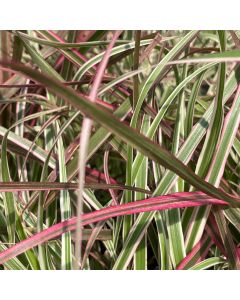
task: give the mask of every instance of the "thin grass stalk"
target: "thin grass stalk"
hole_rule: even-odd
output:
[[[78,270],[81,266],[81,256],[82,256],[81,252],[82,236],[82,222],[81,217],[83,206],[83,200],[82,196],[84,187],[86,162],[88,144],[91,132],[91,129],[93,121],[88,118],[84,118],[82,126],[82,131],[80,139],[79,156],[79,189],[78,193],[77,216],[77,226],[76,231],[75,254],[75,264],[74,268]],[[108,62],[109,56],[116,40],[121,33],[121,31],[116,31],[113,37],[111,42],[108,47],[102,60],[97,71],[95,79],[89,95],[89,99],[91,102],[95,102],[97,97],[98,89],[101,83],[102,78]]]

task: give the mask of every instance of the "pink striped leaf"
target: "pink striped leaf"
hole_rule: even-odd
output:
[[[83,226],[87,225],[119,216],[128,215],[145,212],[170,209],[174,208],[193,207],[207,205],[228,205],[228,203],[224,201],[213,198],[201,192],[181,192],[183,193],[178,193],[151,198],[128,203],[115,206],[111,206],[103,209],[88,213],[82,215],[82,222]],[[12,258],[34,247],[57,237],[66,232],[76,230],[76,216],[70,219],[52,226],[7,249],[0,253],[0,264],[3,264]]]

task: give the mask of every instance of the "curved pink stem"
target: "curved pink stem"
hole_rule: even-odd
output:
[[[151,211],[170,209],[174,208],[193,207],[207,205],[228,205],[228,203],[224,201],[213,198],[201,192],[184,192],[161,196],[138,201],[105,208],[90,213],[82,214],[82,222],[83,226],[87,225],[119,216]],[[34,247],[51,239],[55,238],[68,231],[72,231],[76,229],[76,216],[70,219],[50,227],[22,241],[0,253],[0,264],[4,263],[10,259]]]

